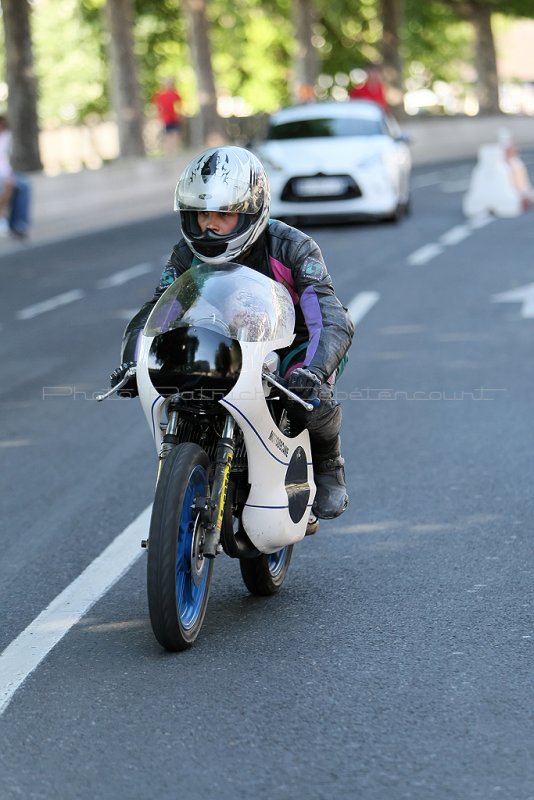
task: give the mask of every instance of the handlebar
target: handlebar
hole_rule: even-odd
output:
[[[304,400],[296,394],[288,389],[279,381],[275,380],[269,372],[262,371],[262,376],[267,382],[276,387],[294,401],[300,404],[309,412],[313,411],[320,403],[320,399],[316,398],[309,402]]]
[[[126,384],[131,377],[135,376],[136,372],[136,367],[130,367],[125,374],[119,383],[118,383],[107,392],[103,394],[96,395],[95,399],[98,403],[102,401],[118,391]]]
[[[315,398],[310,402],[305,401],[299,396],[287,388],[280,381],[275,379],[268,371],[262,371],[262,378],[288,396],[295,402],[303,406],[309,412],[313,411],[320,403],[320,398]],[[121,381],[105,393],[96,395],[95,401],[100,402],[106,399],[121,389],[128,381],[132,377],[136,375],[136,368],[132,367],[127,370]]]

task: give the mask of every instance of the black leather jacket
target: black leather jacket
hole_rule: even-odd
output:
[[[296,317],[295,330],[296,336],[291,348],[308,341],[303,364],[319,371],[325,379],[334,373],[350,346],[354,330],[353,324],[346,310],[337,298],[320,250],[314,240],[299,230],[276,220],[270,220],[266,230],[248,252],[239,258],[240,263],[255,269],[286,286],[295,304]],[[123,336],[121,362],[137,361],[138,339],[151,310],[166,288],[181,274],[199,262],[182,239],[174,248],[151,300],[147,302],[129,323]]]

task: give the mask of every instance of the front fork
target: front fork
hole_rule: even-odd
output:
[[[222,437],[218,443],[216,454],[211,495],[204,507],[205,521],[204,519],[205,537],[202,550],[205,557],[214,559],[219,548],[229,481],[234,453],[234,440],[235,420],[229,414],[225,421]]]
[[[200,520],[204,529],[204,540],[201,546],[201,553],[208,558],[215,558],[219,548],[230,474],[234,453],[234,438],[235,422],[232,416],[228,415],[225,420],[222,436],[217,445],[211,494],[206,497],[196,497],[194,506],[200,515]],[[164,462],[170,452],[177,443],[177,435],[179,415],[178,411],[170,410],[165,436],[160,449],[159,455],[157,479],[159,479]]]
[[[156,484],[159,480],[163,465],[165,460],[173,448],[178,442],[177,436],[179,417],[178,410],[171,408],[169,411],[166,432],[163,438],[160,448],[159,453],[157,475]]]

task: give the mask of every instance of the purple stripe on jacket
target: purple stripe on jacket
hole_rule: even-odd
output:
[[[300,300],[296,290],[292,272],[289,268],[273,257],[269,255],[269,259],[274,278],[287,288],[295,305],[300,304],[301,309],[307,326],[310,338],[309,344],[306,353],[305,363],[309,365],[318,348],[320,335],[323,328],[322,316],[318,299],[316,294],[312,286],[308,286],[301,295]]]
[[[306,353],[305,363],[310,364],[317,350],[319,342],[320,335],[323,328],[322,316],[318,298],[312,286],[308,286],[301,295],[300,300],[300,305],[310,336],[310,341]]]

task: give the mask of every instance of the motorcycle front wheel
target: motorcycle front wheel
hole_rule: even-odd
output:
[[[201,551],[202,531],[199,513],[195,507],[195,498],[206,497],[208,480],[207,476],[209,462],[207,454],[197,444],[185,443],[177,446],[165,460],[157,486],[152,513],[148,544],[147,588],[150,619],[155,637],[164,648],[170,651],[181,651],[191,646],[199,634],[206,612],[210,589],[214,560],[204,558]]]
[[[293,545],[289,545],[270,555],[263,554],[255,558],[246,558],[240,559],[241,574],[246,587],[255,596],[267,596],[275,594],[282,586],[288,570],[292,555]]]

